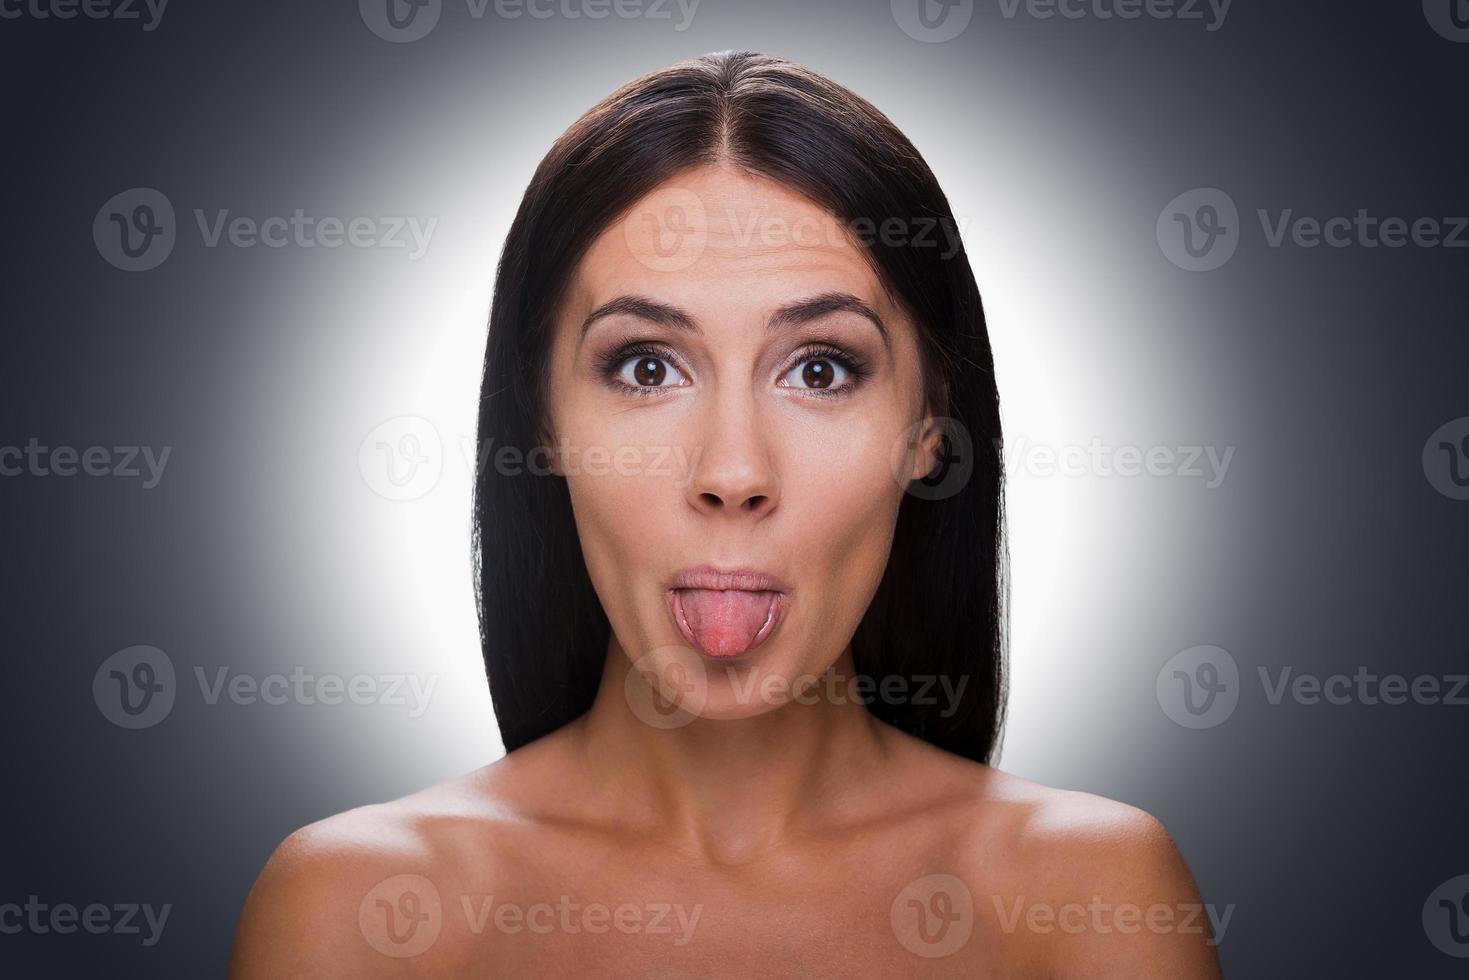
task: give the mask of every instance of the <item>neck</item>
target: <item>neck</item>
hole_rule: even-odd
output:
[[[631,661],[613,636],[594,706],[573,727],[588,779],[599,788],[608,818],[625,827],[641,826],[697,858],[719,865],[744,864],[778,848],[785,840],[851,813],[862,797],[861,786],[874,776],[887,751],[883,725],[854,696],[816,696],[788,702],[751,717],[732,720],[694,719],[679,728],[659,729],[640,721],[623,695]],[[831,668],[838,678],[853,677],[850,646]]]

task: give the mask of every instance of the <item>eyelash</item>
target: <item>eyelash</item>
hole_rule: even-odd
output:
[[[633,357],[645,357],[668,361],[682,372],[677,358],[668,349],[644,342],[635,342],[616,347],[598,357],[597,368],[600,375],[614,388],[637,397],[660,396],[668,386],[651,386],[629,385],[616,376],[622,367]]]
[[[839,388],[817,389],[808,388],[798,389],[805,396],[821,398],[837,398],[850,394],[870,376],[871,372],[866,362],[852,354],[839,348],[823,342],[817,342],[803,350],[799,357],[781,376],[811,361],[822,360],[833,361],[849,373],[849,380]]]
[[[633,357],[645,357],[668,361],[681,373],[685,373],[676,356],[668,349],[648,342],[638,341],[614,347],[596,358],[596,366],[600,376],[615,388],[636,397],[659,396],[672,386],[629,385],[617,377],[622,367]],[[870,377],[872,371],[864,360],[829,343],[817,341],[805,348],[794,362],[782,372],[782,376],[810,361],[827,360],[837,364],[849,373],[849,380],[839,388],[820,389],[810,388],[794,389],[809,397],[826,398],[842,397],[849,394]]]

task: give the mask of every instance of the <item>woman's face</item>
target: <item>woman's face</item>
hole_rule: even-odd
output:
[[[737,718],[772,710],[830,667],[847,646],[882,578],[905,483],[924,474],[935,436],[925,423],[918,341],[913,325],[885,292],[863,252],[825,211],[776,182],[711,165],[684,173],[647,196],[597,238],[575,272],[554,328],[545,437],[567,481],[588,572],[610,621],[615,644],[642,670],[698,688],[683,700],[703,717]]]

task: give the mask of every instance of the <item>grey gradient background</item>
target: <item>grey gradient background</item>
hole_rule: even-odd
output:
[[[888,2],[700,3],[687,29],[671,18],[474,17],[464,0],[445,0],[434,30],[409,44],[378,38],[353,2],[170,3],[153,31],[134,19],[0,19],[0,212],[5,218],[0,444],[172,446],[163,479],[0,477],[7,667],[0,901],[172,904],[158,944],[123,935],[0,935],[0,971],[8,975],[221,976],[242,898],[271,849],[293,828],[353,806],[397,797],[501,755],[477,649],[467,555],[470,439],[494,263],[521,191],[549,143],[589,105],[631,76],[706,51],[743,47],[791,57],[848,85],[889,114],[931,162],[958,213],[990,318],[1009,439],[1027,445],[1235,446],[1226,480],[1012,472],[1013,692],[1002,769],[1123,800],[1157,814],[1175,835],[1209,903],[1236,906],[1220,952],[1228,977],[1459,977],[1469,964],[1432,946],[1420,917],[1431,891],[1469,869],[1464,816],[1466,706],[1268,703],[1256,672],[1447,674],[1469,670],[1463,621],[1469,504],[1434,490],[1419,459],[1430,433],[1469,412],[1466,249],[1269,246],[1255,211],[1442,218],[1469,214],[1465,175],[1469,46],[1436,34],[1420,4],[1235,1],[1217,31],[1198,20],[1007,17],[997,0],[973,3],[969,25],[954,39],[930,44],[903,33]],[[410,215],[438,222],[422,259],[391,248],[205,247],[193,209],[242,215]],[[193,673],[417,674],[437,684],[421,717],[400,706],[206,703]],[[112,653],[140,643],[165,650],[179,674],[177,702],[161,724],[131,732],[109,722],[92,697],[93,674]],[[160,189],[177,211],[178,243],[157,269],[126,273],[103,261],[90,230],[104,201],[134,186]],[[1236,254],[1216,271],[1186,272],[1164,256],[1154,230],[1165,204],[1197,187],[1223,188],[1239,207]],[[1162,711],[1155,682],[1173,655],[1204,643],[1227,649],[1241,672],[1238,707],[1223,725],[1191,731]],[[439,481],[412,501],[384,499],[358,450],[382,421],[423,417],[441,440]]]

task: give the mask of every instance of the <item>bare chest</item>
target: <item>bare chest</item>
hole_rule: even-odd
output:
[[[505,884],[472,874],[454,876],[455,884],[439,897],[440,934],[435,953],[421,964],[461,976],[568,977],[1002,977],[1022,975],[1023,950],[994,921],[972,881],[950,872],[951,861],[872,854],[843,854],[840,859],[791,861],[748,876],[694,874],[669,857],[588,856],[575,867],[554,860],[541,863],[539,872]]]

